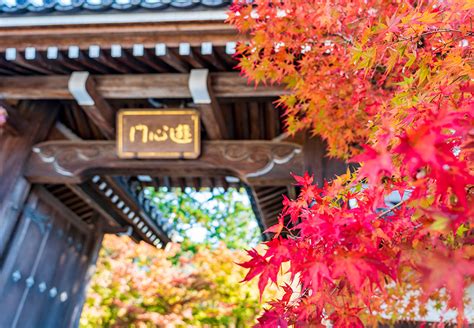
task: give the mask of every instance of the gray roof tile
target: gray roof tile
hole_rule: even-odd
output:
[[[35,13],[72,12],[92,12],[113,10],[126,11],[137,9],[162,10],[175,8],[182,10],[195,8],[199,7],[204,8],[219,8],[230,4],[232,0],[0,0],[0,14],[22,14],[30,12]]]

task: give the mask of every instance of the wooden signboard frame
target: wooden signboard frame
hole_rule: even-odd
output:
[[[164,110],[150,109],[123,109],[118,112],[117,119],[117,154],[119,158],[152,159],[194,159],[199,158],[201,151],[200,113],[194,109],[168,109]]]

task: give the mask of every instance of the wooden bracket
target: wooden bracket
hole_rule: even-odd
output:
[[[211,104],[212,102],[210,93],[209,80],[209,73],[208,69],[192,69],[190,73],[189,79],[188,83],[191,95],[195,104]]]
[[[223,115],[215,96],[212,91],[210,78],[208,69],[193,69],[190,73],[188,84],[189,89],[194,102],[200,111],[202,121],[210,140],[217,140],[228,139],[228,133]]]
[[[68,87],[69,91],[77,102],[83,109],[88,116],[102,132],[107,139],[114,139],[115,135],[115,112],[109,104],[97,91],[95,81],[90,77],[89,72],[73,72],[70,77],[68,83]]]

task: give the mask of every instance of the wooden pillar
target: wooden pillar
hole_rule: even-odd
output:
[[[45,101],[37,101],[35,102],[22,102],[15,108],[8,110],[17,114],[17,118],[18,124],[15,125],[16,134],[4,134],[0,139],[0,270],[2,265],[4,253],[29,190],[29,184],[22,175],[24,166],[28,157],[31,152],[31,147],[35,144],[45,139],[57,117],[58,105],[54,103]]]
[[[188,84],[193,100],[200,112],[202,121],[207,133],[209,139],[216,140],[228,139],[228,130],[226,127],[225,120],[221,109],[217,101],[212,88],[208,69],[193,69],[190,73]]]
[[[304,171],[309,173],[310,175],[314,175],[314,183],[321,187],[324,181],[324,166],[325,146],[323,140],[319,137],[311,136],[311,133],[307,130],[303,147]]]
[[[347,164],[343,161],[335,158],[330,158],[326,156],[327,146],[324,140],[318,136],[312,136],[309,130],[306,134],[303,147],[304,169],[307,172],[314,175],[314,183],[321,187],[323,186],[325,180],[329,181],[336,176],[345,172],[347,168]]]

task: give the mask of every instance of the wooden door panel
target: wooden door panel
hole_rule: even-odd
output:
[[[86,265],[86,261],[81,261],[81,253],[78,254],[75,241],[78,236],[75,230],[71,229],[68,234],[63,250],[66,255],[62,266],[57,271],[55,278],[57,293],[49,308],[48,323],[47,327],[68,327],[67,322],[65,322],[70,305],[71,306],[73,298],[71,294],[72,286],[76,283],[75,279],[79,279],[80,283],[82,283],[81,277],[76,277],[75,272],[81,272],[81,266]]]
[[[54,274],[57,269],[56,265],[63,252],[63,240],[65,235],[64,231],[68,223],[61,219],[56,212],[49,213],[49,221],[46,225],[48,230],[48,235],[46,241],[47,247],[44,247],[40,255],[38,253],[38,266],[35,273],[35,287],[31,289],[28,301],[36,306],[27,307],[23,307],[19,322],[17,327],[33,327],[39,324],[44,327],[47,317],[42,314],[48,313],[51,300],[50,290],[54,287]]]
[[[31,192],[23,208],[0,271],[0,307],[2,313],[0,317],[0,327],[14,328],[19,327],[70,327],[77,324],[77,320],[82,304],[85,283],[88,269],[95,261],[102,235],[83,222],[43,188],[35,187]]]
[[[37,253],[38,245],[41,241],[41,233],[38,225],[34,223],[28,210],[30,207],[33,211],[36,208],[38,200],[35,195],[30,195],[27,202],[24,210],[19,220],[17,228],[14,232],[14,235],[11,247],[2,270],[2,276],[0,282],[0,302],[5,302],[10,315],[0,316],[0,327],[13,327],[19,318],[18,307],[22,308],[28,292],[28,286],[32,281],[28,279],[33,267],[33,261]]]

